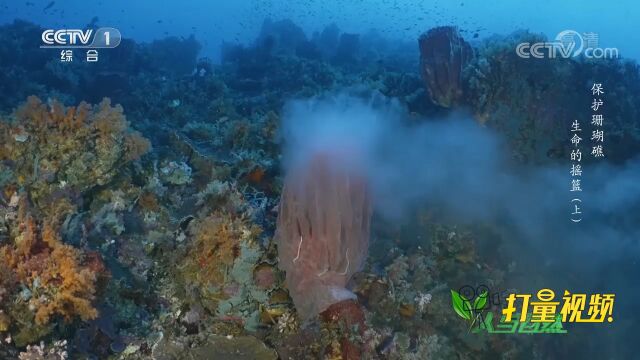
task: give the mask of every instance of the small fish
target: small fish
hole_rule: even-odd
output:
[[[53,7],[55,3],[55,1],[52,1],[42,10],[45,11]]]
[[[92,28],[96,27],[99,20],[99,18],[98,16],[94,16],[91,20],[89,24],[87,26],[88,28]]]

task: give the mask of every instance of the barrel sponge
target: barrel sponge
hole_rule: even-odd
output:
[[[367,257],[370,227],[371,209],[370,195],[367,183],[353,168],[341,165],[340,157],[335,154],[320,153],[311,157],[305,163],[299,163],[288,171],[280,203],[275,238],[277,244],[281,268],[286,271],[286,284],[298,312],[302,319],[309,320],[333,304],[348,299],[354,299],[355,295],[345,288],[353,274],[361,269]]]

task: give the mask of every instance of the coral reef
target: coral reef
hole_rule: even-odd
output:
[[[82,102],[78,107],[65,108],[60,102],[53,101],[49,104],[45,104],[35,97],[30,97],[25,104],[16,111],[12,121],[0,123],[0,136],[2,144],[0,151],[0,161],[10,161],[16,178],[16,185],[23,187],[28,191],[31,199],[37,206],[54,208],[58,206],[69,207],[77,203],[81,195],[98,186],[103,186],[111,181],[117,173],[119,167],[128,162],[137,159],[149,149],[150,143],[139,134],[128,129],[128,124],[119,106],[112,107],[108,99],[94,107]],[[61,216],[69,211],[61,211]]]
[[[160,169],[161,176],[164,181],[174,185],[182,185],[191,182],[191,174],[192,170],[186,163],[182,162],[179,163],[172,161],[165,166]]]
[[[268,302],[268,291],[275,283],[275,279],[268,283],[253,275],[264,252],[257,241],[261,231],[258,226],[253,226],[244,219],[238,218],[222,213],[216,213],[201,220],[191,222],[189,233],[193,233],[193,237],[187,250],[182,263],[177,266],[184,279],[186,292],[200,301],[196,302],[223,319],[230,321],[238,321],[244,328],[255,330],[261,321],[260,314],[260,306]]]
[[[516,43],[546,41],[543,36],[525,32],[468,43],[454,27],[439,27],[426,32],[416,45],[414,38],[389,40],[379,33],[346,33],[333,24],[309,37],[291,20],[266,21],[253,44],[223,44],[221,65],[197,58],[200,45],[195,37],[162,39],[146,44],[124,38],[119,47],[101,53],[100,63],[66,66],[31,44],[44,30],[21,20],[0,28],[0,211],[0,358],[133,360],[225,357],[362,359],[483,358],[545,358],[544,345],[523,337],[488,338],[468,336],[467,326],[451,309],[449,290],[472,282],[503,290],[516,265],[502,256],[503,235],[479,225],[455,225],[455,219],[439,217],[438,207],[422,208],[393,224],[372,215],[368,185],[356,167],[343,166],[344,154],[323,154],[283,171],[280,119],[286,98],[307,98],[353,86],[356,93],[380,92],[408,110],[408,125],[465,108],[483,125],[506,135],[512,158],[522,163],[552,163],[566,157],[564,119],[589,116],[582,87],[596,80],[607,84],[611,100],[606,108],[610,160],[621,163],[640,153],[640,71],[635,61],[591,61],[584,59],[521,59],[514,53]]]
[[[468,99],[478,121],[503,133],[510,144],[515,159],[521,162],[539,163],[551,158],[560,156],[567,131],[563,121],[557,119],[570,119],[582,113],[582,109],[576,109],[566,105],[579,103],[580,90],[574,87],[577,82],[568,80],[573,72],[576,64],[564,59],[541,59],[535,62],[518,57],[512,49],[519,43],[527,41],[536,42],[545,40],[538,35],[522,32],[505,39],[488,40],[477,50],[478,54],[465,71]],[[567,78],[567,81],[556,81],[560,78]]]
[[[139,134],[130,130],[120,107],[112,107],[107,99],[95,107],[83,103],[76,107],[67,108],[55,100],[45,104],[35,97],[31,97],[7,120],[0,121],[0,137],[2,141],[0,156],[4,177],[0,207],[3,218],[4,237],[0,243],[0,332],[7,335],[10,343],[19,347],[34,343],[61,327],[70,327],[97,319],[100,314],[97,306],[100,291],[108,281],[109,273],[99,253],[80,246],[90,233],[85,225],[78,222],[78,209],[94,199],[87,198],[94,190],[108,186],[129,163],[138,158],[149,149],[150,143]],[[123,192],[115,190],[112,202],[121,204],[107,207],[102,221],[109,222],[109,211],[122,211],[123,200],[116,200]],[[44,347],[32,346],[24,356],[37,356]],[[65,243],[64,237],[72,239],[74,245]],[[102,225],[96,221],[96,229],[100,233]]]
[[[337,358],[347,360],[356,360],[362,358],[363,352],[359,341],[354,340],[355,335],[363,335],[366,329],[364,309],[354,300],[343,300],[330,306],[320,314],[323,324],[324,329],[334,335],[334,339],[324,352],[330,358]]]
[[[43,341],[38,345],[31,345],[27,346],[26,351],[19,354],[18,360],[67,360],[69,355],[66,349],[67,345],[67,341],[57,341],[50,347],[46,347]]]
[[[587,105],[590,100],[587,85],[596,82],[611,84],[611,96],[621,100],[612,102],[611,108],[605,109],[605,116],[609,118],[607,133],[610,134],[609,160],[619,163],[626,161],[640,148],[640,135],[637,130],[637,109],[627,104],[638,104],[638,65],[632,62],[613,59],[605,59],[596,62],[583,59],[578,60],[562,58],[526,59],[519,57],[513,50],[519,43],[526,42],[534,43],[547,41],[546,36],[525,31],[518,31],[505,37],[493,37],[485,40],[476,48],[476,55],[463,71],[464,104],[470,107],[478,121],[502,133],[508,141],[514,159],[522,163],[542,164],[568,158],[570,150],[565,141],[568,131],[566,123],[572,119],[590,119],[590,109]]]
[[[54,225],[47,223],[39,223],[24,209],[19,209],[23,214],[17,218],[11,227],[13,238],[9,245],[0,246],[0,259],[3,264],[2,272],[8,275],[3,281],[2,287],[6,293],[0,305],[5,311],[3,331],[10,331],[16,334],[13,339],[18,344],[26,344],[36,340],[50,331],[49,324],[58,317],[67,322],[78,318],[85,321],[97,318],[98,313],[93,304],[99,267],[91,263],[92,259],[79,250],[62,243]],[[93,261],[101,261],[95,257]]]

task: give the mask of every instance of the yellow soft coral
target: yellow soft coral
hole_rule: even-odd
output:
[[[10,160],[14,165],[15,176],[19,183],[30,192],[31,199],[38,206],[48,205],[54,195],[62,190],[81,194],[98,185],[104,185],[111,181],[123,164],[138,158],[150,148],[150,143],[138,133],[130,129],[121,105],[112,106],[110,100],[106,98],[98,105],[92,106],[84,102],[75,107],[66,107],[55,101],[45,104],[36,97],[30,97],[27,102],[16,111],[12,121],[0,121],[0,160]]]
[[[47,244],[52,251],[45,271],[52,276],[49,284],[43,283],[43,286],[54,285],[55,289],[51,297],[44,305],[39,307],[35,316],[36,323],[41,325],[49,323],[51,315],[62,315],[66,321],[71,321],[76,315],[85,321],[97,318],[98,313],[91,303],[94,298],[95,290],[96,274],[88,268],[80,267],[80,251],[68,245],[62,244],[57,234],[51,226],[45,225],[42,235],[43,242]]]
[[[224,213],[215,213],[192,225],[193,235],[193,242],[180,266],[180,270],[188,288],[199,289],[202,296],[214,302],[226,298],[229,294],[225,293],[225,286],[234,286],[226,283],[227,273],[241,253],[242,244],[251,243],[256,240],[260,232],[260,228],[249,224],[245,219],[233,217]],[[233,289],[226,289],[229,293]]]
[[[221,215],[214,215],[206,218],[196,225],[196,230],[194,246],[192,253],[197,260],[197,264],[200,269],[196,274],[200,277],[206,278],[205,282],[210,282],[218,284],[223,283],[226,267],[231,266],[238,255],[240,242],[242,235],[241,231],[242,223],[238,220],[233,220]]]

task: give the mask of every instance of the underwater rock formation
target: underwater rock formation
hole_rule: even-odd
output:
[[[263,343],[254,337],[250,336],[227,337],[218,335],[212,335],[199,346],[195,346],[188,344],[173,341],[163,340],[154,350],[152,355],[153,359],[162,360],[187,359],[216,359],[239,360],[246,359],[273,360],[278,358],[277,354]]]
[[[273,21],[266,19],[263,23],[260,33],[256,41],[256,45],[263,47],[268,53],[272,52],[290,54],[294,54],[299,46],[307,42],[306,36],[303,30],[290,19],[285,19],[277,21]]]
[[[158,71],[179,76],[191,73],[196,67],[198,54],[201,48],[200,44],[192,34],[187,38],[169,37],[162,39],[153,41],[148,47],[150,66],[156,67]]]
[[[313,40],[325,58],[331,57],[335,52],[338,45],[340,34],[340,30],[336,24],[332,23],[324,28],[320,33],[314,34]]]
[[[357,59],[358,52],[360,45],[360,38],[359,34],[342,33],[340,38],[333,61],[338,64],[345,64],[354,63]]]
[[[419,38],[420,59],[421,72],[431,99],[435,103],[443,107],[449,108],[462,98],[463,90],[461,78],[463,69],[473,56],[473,51],[471,47],[462,37],[456,27],[444,26],[431,29]]]
[[[359,271],[367,256],[370,226],[371,206],[367,183],[355,172],[333,162],[339,160],[338,156],[316,155],[310,161],[291,170],[286,178],[279,209],[275,238],[278,248],[281,268],[286,271],[286,284],[299,314],[302,319],[308,320],[335,303],[349,299],[354,299],[355,295],[346,289],[347,283],[355,272]]]

